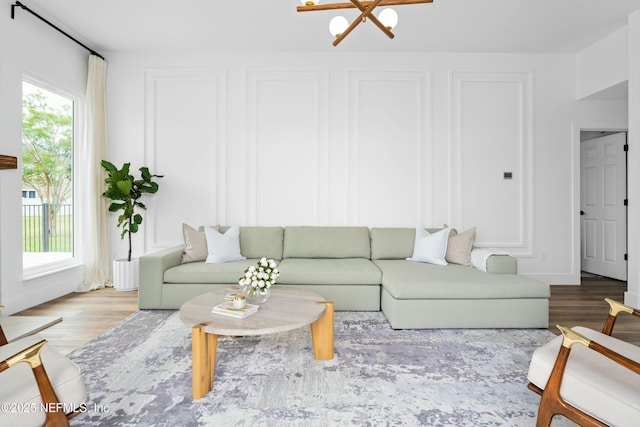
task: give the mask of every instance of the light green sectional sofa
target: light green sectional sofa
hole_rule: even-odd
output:
[[[383,311],[394,329],[427,328],[547,328],[548,322],[549,285],[517,274],[517,260],[509,255],[491,256],[487,262],[487,273],[469,266],[452,264],[444,266],[406,260],[414,250],[415,228],[322,227],[293,227],[240,227],[240,249],[246,260],[215,264],[200,262],[181,263],[184,244],[140,257],[139,304],[140,309],[176,309],[193,296],[236,284],[244,269],[265,257],[278,260],[280,273],[277,285],[299,286],[317,293],[334,302],[337,310]]]

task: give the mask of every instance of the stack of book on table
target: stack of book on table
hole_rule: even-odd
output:
[[[243,308],[234,308],[233,301],[227,301],[223,303],[213,307],[212,309],[212,313],[236,318],[243,318],[255,313],[259,307],[258,305],[248,304]]]

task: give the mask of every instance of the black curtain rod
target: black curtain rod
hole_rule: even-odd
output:
[[[96,56],[104,60],[104,57],[95,51],[79,41],[55,25],[32,10],[30,9],[19,1],[15,1],[17,2],[11,6],[11,19],[15,19],[15,8],[19,7],[24,10],[25,10],[61,33],[90,52],[91,54]]]

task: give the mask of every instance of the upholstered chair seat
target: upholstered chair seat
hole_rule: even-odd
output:
[[[566,402],[610,426],[640,426],[640,377],[619,364],[584,346],[578,345],[573,347],[567,362],[560,390],[560,394]],[[534,352],[529,369],[528,380],[544,390],[559,352],[563,337],[558,336]],[[630,359],[640,362],[640,347],[584,327],[575,327],[571,329]]]
[[[4,403],[0,411],[0,426],[9,427],[41,426],[45,424],[47,405],[42,403],[41,394],[33,371],[29,363],[19,362],[0,373],[0,402]],[[49,404],[51,410],[54,405],[58,405],[64,413],[71,413],[77,410],[83,410],[86,399],[85,385],[78,366],[45,343],[40,353],[41,360],[52,387],[60,404]],[[31,346],[43,341],[41,337],[33,335],[0,346],[0,361],[4,361]],[[64,415],[64,421],[68,420]]]
[[[532,356],[528,374],[529,383],[528,388],[541,395],[536,427],[550,427],[554,416],[565,416],[583,427],[635,427],[640,425],[640,347],[611,336],[618,314],[627,313],[640,318],[640,311],[613,300],[605,299],[610,306],[609,314],[601,332],[580,326],[569,328],[557,325],[562,334],[536,350]]]

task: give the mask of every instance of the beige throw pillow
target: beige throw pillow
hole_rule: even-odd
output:
[[[205,233],[197,230],[183,223],[183,232],[185,247],[182,256],[181,263],[201,262],[206,260],[208,253]]]
[[[454,230],[450,231],[446,254],[446,260],[450,263],[465,265],[471,265],[470,256],[476,234],[476,227],[474,227],[461,233],[458,233]]]

